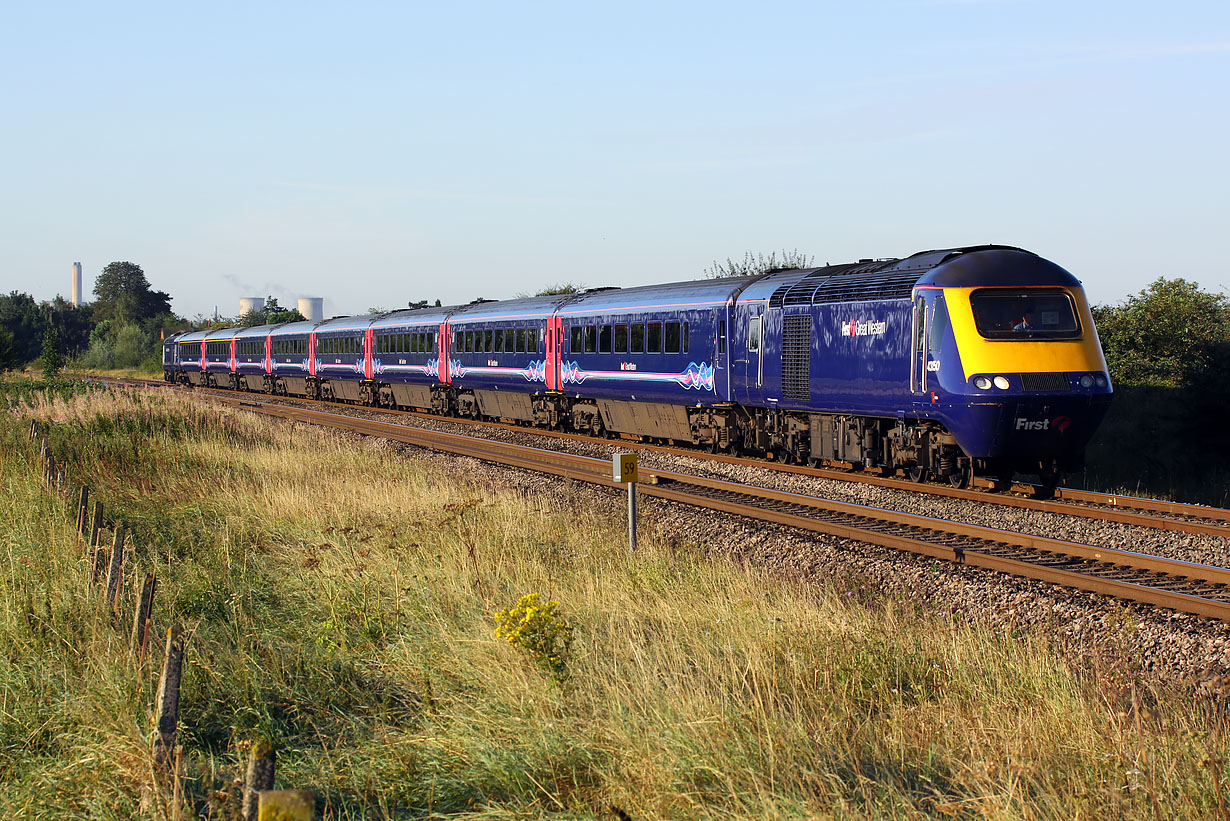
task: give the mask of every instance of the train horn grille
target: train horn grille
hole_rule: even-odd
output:
[[[1039,392],[1056,393],[1070,391],[1070,383],[1066,373],[1020,373],[1022,388],[1025,392]]]

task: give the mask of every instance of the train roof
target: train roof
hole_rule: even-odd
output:
[[[364,314],[360,315],[334,317],[315,324],[315,329],[317,333],[365,331],[379,315],[373,314]]]
[[[204,340],[210,332],[206,331],[192,331],[181,335],[175,340],[179,343],[183,343],[198,342]]]
[[[263,324],[265,325],[251,326],[237,330],[235,334],[235,339],[267,336],[281,324]]]
[[[724,305],[748,286],[760,279],[760,275],[748,277],[736,277],[687,281],[625,288],[597,289],[576,294],[563,305],[559,312],[561,316],[581,314],[633,312],[650,308],[698,308]]]
[[[1054,263],[1022,249],[1003,247],[982,247],[946,257],[943,262],[930,270],[919,280],[917,284],[941,287],[997,287],[1044,286],[1080,288],[1081,282],[1068,271]]]
[[[913,289],[919,285],[954,287],[979,285],[1070,284],[1053,272],[1045,272],[1048,266],[1063,271],[1030,252],[1010,246],[983,245],[924,251],[901,259],[866,259],[851,263],[772,273],[748,288],[741,298],[748,300],[764,299],[772,307],[911,298]]]
[[[310,321],[301,321],[274,326],[269,332],[271,336],[290,336],[310,333],[318,324]]]
[[[532,319],[537,319],[550,316],[559,305],[571,298],[572,294],[555,295],[473,303],[456,307],[448,317],[450,322]]]
[[[430,307],[415,309],[405,309],[381,315],[370,324],[373,329],[426,324],[436,326],[444,322],[450,313],[457,310],[457,306],[447,306],[445,307]]]

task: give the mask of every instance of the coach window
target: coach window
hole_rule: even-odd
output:
[[[494,336],[495,332],[491,329],[489,329],[484,332],[484,348],[485,352],[493,352],[494,348]]]
[[[597,328],[594,326],[586,326],[585,330],[584,353],[595,353],[597,349]]]
[[[612,325],[602,325],[599,330],[598,353],[611,353],[612,347]]]
[[[750,318],[749,325],[748,350],[752,353],[760,352],[761,321],[760,317]]]
[[[643,323],[638,323],[630,325],[630,352],[635,353],[640,353],[644,352],[645,331],[645,327]]]
[[[534,353],[538,353],[540,349],[539,342],[541,336],[538,327],[532,327],[527,330],[527,350]]]
[[[579,325],[572,325],[570,328],[570,344],[569,348],[570,352],[575,353],[581,352],[583,344],[583,328]]]
[[[493,347],[493,352],[498,353],[503,352],[504,333],[501,329],[494,330]]]
[[[661,353],[662,349],[662,327],[661,323],[649,323],[647,337],[647,353]]]
[[[514,330],[515,340],[515,346],[514,351],[520,353],[525,351],[525,332],[524,328],[518,328]]]
[[[690,324],[685,321],[682,325],[682,349],[683,353],[689,353]]]
[[[614,337],[613,344],[615,353],[628,353],[628,325],[614,325]]]
[[[724,320],[719,322],[718,333],[718,353],[724,354],[726,349],[726,324]]]
[[[681,350],[681,328],[679,322],[668,322],[665,326],[665,353],[679,353]]]

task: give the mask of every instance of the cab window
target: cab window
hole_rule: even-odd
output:
[[[977,329],[984,338],[1001,340],[1022,339],[1080,339],[1081,332],[1072,297],[1064,291],[1055,289],[984,289],[973,292],[969,298]]]

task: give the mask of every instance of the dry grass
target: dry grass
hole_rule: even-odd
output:
[[[627,555],[622,522],[597,516],[587,487],[556,483],[531,496],[490,487],[398,449],[201,405],[177,395],[114,393],[37,402],[3,424],[0,526],[8,569],[0,593],[0,808],[17,815],[129,817],[148,774],[146,750],[154,675],[125,661],[121,638],[95,608],[64,508],[38,485],[22,419],[42,418],[75,477],[85,476],[134,529],[137,562],[162,574],[158,620],[181,619],[195,625],[183,700],[189,801],[219,818],[231,810],[245,742],[262,733],[279,746],[279,785],[316,788],[327,817],[614,817],[613,806],[635,818],[963,817],[988,818],[1218,817],[1212,774],[1226,752],[1216,707],[1133,681],[1130,656],[1076,669],[1039,639],[990,633],[885,601],[857,601],[827,590],[793,585],[707,556],[703,544],[665,544],[648,531],[637,556]],[[530,591],[558,601],[576,634],[563,683],[493,633],[493,615]]]

